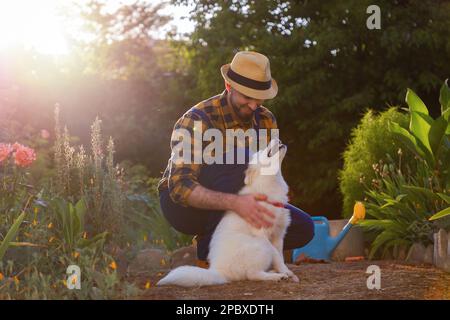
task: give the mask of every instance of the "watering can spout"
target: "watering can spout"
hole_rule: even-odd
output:
[[[340,233],[335,237],[330,239],[331,246],[332,250],[334,250],[344,238],[351,228],[354,225],[359,221],[364,219],[365,215],[365,209],[364,205],[360,202],[356,202],[354,209],[353,214],[349,221],[344,227]]]

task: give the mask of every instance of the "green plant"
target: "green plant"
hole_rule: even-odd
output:
[[[21,224],[22,223],[26,213],[24,210],[17,218],[16,220],[11,227],[4,238],[0,243],[0,261],[2,260],[6,252],[6,251],[11,244],[12,241],[16,235]]]
[[[416,168],[410,168],[409,165],[401,166],[401,153],[397,164],[390,157],[386,163],[382,162],[374,166],[375,178],[367,187],[365,203],[368,218],[358,223],[370,234],[374,236],[369,257],[372,258],[381,248],[383,257],[391,248],[403,246],[407,247],[416,242],[427,245],[433,242],[432,234],[439,227],[429,220],[433,212],[439,211],[446,205],[433,190],[438,186],[436,178],[428,168],[423,160],[417,159]]]
[[[435,171],[440,184],[439,188],[445,191],[450,189],[450,90],[448,86],[448,80],[441,86],[439,101],[441,105],[441,114],[436,120],[430,117],[427,108],[423,102],[412,90],[408,89],[406,97],[406,101],[409,107],[410,117],[409,131],[401,127],[397,122],[390,122],[390,130],[398,136],[407,147],[419,157],[425,161],[429,169]],[[441,211],[429,218],[433,220],[450,214],[450,208],[446,208]],[[440,197],[449,205],[448,196],[440,193]]]
[[[91,246],[97,246],[102,247],[105,241],[108,232],[103,232],[88,239],[86,235],[84,218],[87,208],[84,199],[81,199],[74,205],[64,199],[56,198],[50,202],[50,206],[56,218],[56,233],[57,239],[60,239],[65,251],[70,253],[75,251],[77,249],[82,249]]]
[[[444,101],[449,89],[446,83],[442,87],[440,100],[442,104],[441,109],[441,115],[436,119],[431,118],[425,105],[421,99],[410,89],[407,90],[406,101],[409,107],[410,118],[409,131],[395,122],[390,123],[390,131],[397,135],[409,149],[425,161],[430,169],[439,170],[442,164],[448,165],[448,151],[450,144],[448,137],[450,133],[449,119],[450,115],[450,109],[448,101]],[[445,173],[448,176],[448,168],[444,167]],[[450,183],[449,181],[445,180],[446,185]],[[445,179],[449,179],[446,175]]]
[[[390,121],[394,121],[399,123],[403,126],[407,126],[408,120],[407,115],[400,113],[394,106],[378,114],[373,111],[369,110],[365,113],[358,126],[352,130],[351,139],[343,155],[344,161],[343,168],[339,173],[339,180],[340,190],[343,197],[343,209],[342,216],[347,218],[351,216],[355,201],[362,201],[365,196],[365,191],[362,186],[362,182],[372,181],[375,177],[375,173],[372,166],[381,160],[386,162],[388,154],[392,156],[397,153],[398,149],[394,139],[394,134],[386,129]],[[414,154],[404,149],[402,159],[404,163],[411,163]]]
[[[369,218],[359,224],[375,235],[370,254],[371,259],[379,249],[384,248],[383,255],[392,247],[408,246],[415,242],[419,242],[426,245],[433,242],[432,235],[438,228],[450,228],[450,219],[435,221],[436,217],[443,217],[449,210],[449,155],[448,124],[449,106],[447,98],[449,91],[446,83],[441,90],[440,100],[442,107],[442,114],[435,120],[428,115],[428,110],[418,96],[408,89],[406,100],[409,107],[410,117],[409,130],[402,127],[397,123],[391,122],[389,127],[400,143],[404,143],[415,155],[415,165],[402,163],[402,152],[398,153],[398,164],[390,156],[386,163],[381,162],[373,166],[376,176],[370,185],[365,185],[367,194],[366,205]]]

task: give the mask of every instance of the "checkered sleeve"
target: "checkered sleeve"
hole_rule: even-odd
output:
[[[202,151],[202,139],[201,132],[203,132],[208,128],[207,124],[196,115],[188,111],[176,122],[171,139],[171,157],[169,164],[168,189],[171,198],[174,202],[187,207],[187,200],[192,191],[198,184],[198,178],[200,171]]]

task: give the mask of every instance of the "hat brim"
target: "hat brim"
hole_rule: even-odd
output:
[[[227,73],[230,67],[230,64],[226,64],[221,67],[221,73],[224,80],[228,82],[232,87],[241,93],[249,97],[262,100],[271,99],[276,96],[278,91],[278,87],[276,82],[272,77],[271,82],[271,87],[266,90],[259,90],[250,88],[242,85],[230,79],[227,75]]]

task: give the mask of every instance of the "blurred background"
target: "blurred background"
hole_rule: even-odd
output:
[[[368,108],[378,112],[393,106],[404,106],[405,88],[411,88],[423,99],[433,117],[439,113],[439,89],[450,73],[450,1],[420,0],[376,1],[381,10],[381,30],[368,30],[366,9],[373,1],[299,1],[233,0],[109,1],[4,0],[0,2],[0,141],[23,142],[40,133],[54,141],[54,108],[59,105],[61,122],[66,125],[74,141],[89,147],[91,124],[97,116],[102,120],[103,134],[114,138],[116,149],[115,160],[131,167],[138,165],[142,173],[151,177],[160,177],[169,157],[169,138],[174,123],[191,105],[221,92],[224,86],[219,70],[221,65],[229,62],[238,50],[256,50],[270,57],[272,74],[280,86],[277,98],[266,103],[277,117],[282,140],[290,147],[283,171],[291,188],[291,202],[312,214],[336,218],[342,215],[342,198],[339,188],[339,171],[343,165],[343,153],[352,132]]]

